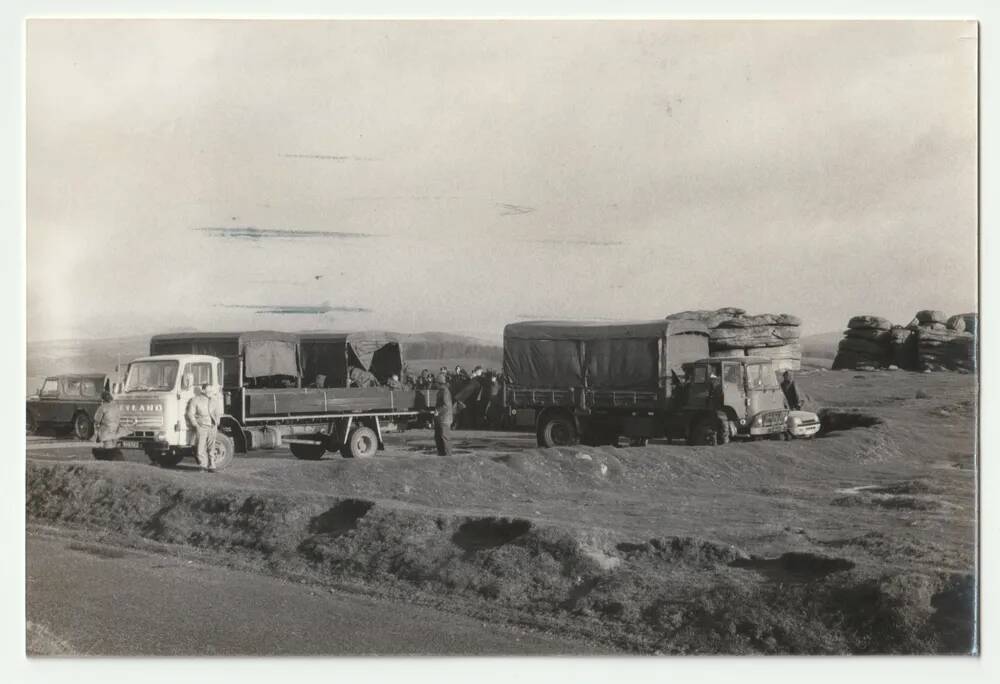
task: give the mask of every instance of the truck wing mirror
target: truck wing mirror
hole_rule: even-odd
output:
[[[192,388],[193,382],[193,375],[189,373],[185,373],[182,377],[181,384],[181,389],[186,391]]]

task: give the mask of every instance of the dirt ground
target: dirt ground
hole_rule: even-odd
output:
[[[642,448],[586,447],[538,449],[530,433],[456,431],[454,456],[436,457],[430,431],[418,430],[388,436],[386,451],[369,460],[347,460],[331,453],[319,462],[296,461],[285,449],[252,453],[221,474],[203,474],[187,467],[168,470],[151,467],[140,454],[123,463],[92,462],[84,448],[36,442],[28,451],[27,523],[106,543],[164,549],[225,565],[434,605],[488,619],[578,637],[642,653],[967,653],[975,648],[976,476],[976,377],[949,373],[814,371],[798,375],[799,389],[824,419],[824,433],[814,440],[738,442],[716,448],[657,443]]]

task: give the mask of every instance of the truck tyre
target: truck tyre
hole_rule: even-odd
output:
[[[87,441],[93,436],[94,430],[93,422],[87,414],[83,412],[79,412],[74,416],[73,423],[73,434],[80,440]]]
[[[341,448],[341,453],[344,458],[368,458],[374,456],[378,448],[378,438],[374,430],[368,427],[362,426],[354,430],[350,433],[346,442]]]
[[[558,414],[547,417],[544,423],[539,427],[537,435],[538,446],[545,447],[572,446],[578,443],[579,437],[575,424],[570,417]]]
[[[293,443],[289,445],[292,453],[297,459],[304,460],[320,460],[327,450],[324,442],[316,441],[316,444],[305,444]]]
[[[224,433],[218,431],[209,459],[214,469],[218,471],[227,468],[233,461],[235,454],[235,447],[233,439]]]
[[[707,416],[698,420],[693,427],[689,439],[689,444],[694,445],[703,445],[712,446],[728,443],[729,439],[728,429],[715,417]]]
[[[32,435],[37,433],[38,427],[37,420],[33,412],[30,409],[26,411],[26,435]]]

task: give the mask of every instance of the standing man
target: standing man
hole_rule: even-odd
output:
[[[121,416],[119,407],[113,403],[113,395],[105,390],[101,395],[101,404],[95,412],[94,417],[96,440],[104,449],[113,449],[116,445],[119,429]]]
[[[482,367],[476,367],[471,376],[465,375],[454,396],[455,410],[458,415],[459,426],[464,429],[475,428],[479,409],[479,401],[482,388],[479,378],[482,374]]]
[[[801,407],[801,401],[793,378],[790,371],[786,370],[783,374],[783,378],[780,384],[782,390],[785,396],[789,409],[798,411]]]
[[[497,426],[495,418],[499,404],[499,400],[500,388],[496,372],[491,372],[487,380],[487,384],[483,391],[482,399],[483,403],[482,414],[483,425],[488,429],[496,429]]]
[[[451,392],[448,386],[447,377],[442,373],[437,376],[438,389],[435,406],[434,419],[435,442],[439,456],[448,456],[450,452],[450,432],[453,419],[453,405]]]
[[[197,460],[202,470],[208,472],[216,472],[211,456],[215,442],[220,416],[217,404],[209,395],[207,384],[202,384],[201,392],[196,394],[189,402],[186,413],[189,423],[195,428],[197,435]]]

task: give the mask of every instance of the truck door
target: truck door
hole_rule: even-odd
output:
[[[721,363],[699,364],[694,366],[692,381],[690,385],[687,403],[688,407],[694,409],[714,408],[721,405],[722,397]]]
[[[188,428],[188,444],[192,444],[196,434],[194,428],[187,423],[186,416],[188,404],[201,389],[201,385],[213,386],[213,373],[212,362],[189,362],[184,364],[181,380],[180,390],[179,412],[181,424]]]
[[[723,404],[735,410],[737,419],[745,419],[747,412],[747,397],[745,381],[743,370],[743,364],[737,363],[725,363],[722,368]]]

